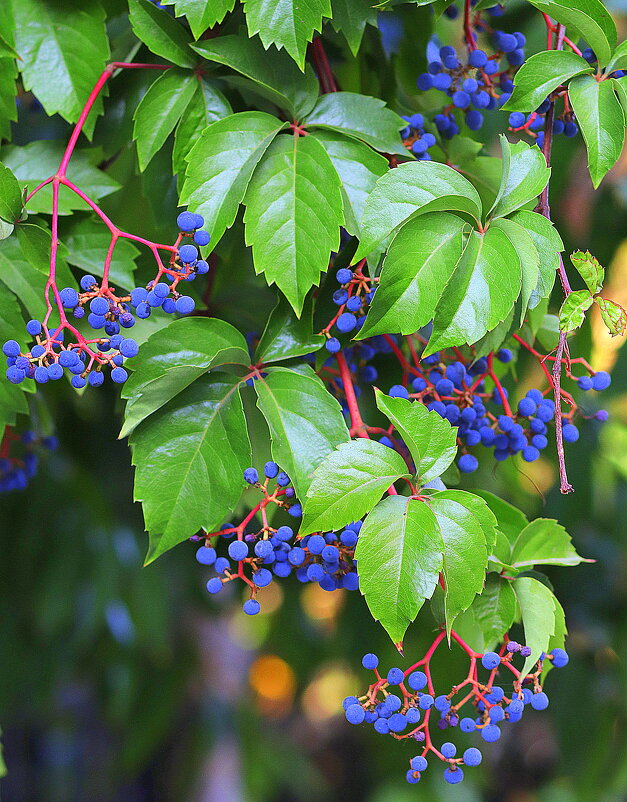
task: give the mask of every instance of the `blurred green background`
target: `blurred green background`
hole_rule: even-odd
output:
[[[368,678],[359,663],[364,651],[377,651],[384,665],[410,665],[428,642],[434,622],[426,608],[410,630],[403,662],[357,594],[333,593],[283,580],[263,592],[261,614],[253,619],[242,616],[238,588],[210,600],[204,589],[206,570],[194,560],[195,545],[183,544],[147,568],[141,568],[146,547],[140,506],[132,503],[133,474],[126,444],[119,440],[121,401],[112,385],[80,396],[59,385],[44,388],[45,405],[37,405],[37,427],[46,431],[53,420],[61,447],[46,460],[26,491],[1,495],[0,719],[8,774],[0,783],[3,801],[122,802],[189,800],[198,802],[357,800],[368,802],[506,800],[510,802],[613,802],[627,797],[624,726],[624,544],[627,491],[627,350],[606,336],[595,314],[571,342],[571,354],[588,357],[596,369],[613,369],[613,385],[604,394],[577,395],[585,410],[609,409],[610,422],[583,424],[580,440],[566,451],[574,495],[562,498],[555,488],[556,466],[550,453],[531,465],[486,463],[467,485],[487,488],[518,504],[530,516],[557,517],[572,535],[578,551],[597,562],[548,572],[568,616],[570,665],[547,679],[551,707],[504,731],[501,741],[485,749],[483,766],[467,771],[463,785],[446,787],[439,766],[427,771],[419,785],[407,786],[404,777],[412,746],[346,724],[340,711],[342,697],[364,688]],[[606,295],[627,306],[627,241],[624,228],[627,199],[627,159],[623,159],[594,194],[587,174],[583,142],[557,138],[551,196],[553,214],[568,249],[589,248],[608,269]],[[147,79],[136,74],[113,83],[106,105],[111,121],[99,124],[95,138],[124,189],[107,199],[106,211],[131,230],[168,241],[172,237],[177,195],[166,148],[140,179],[135,173],[132,146],[120,136]],[[259,330],[275,299],[254,277],[238,223],[220,246],[210,312],[237,324],[242,331]],[[386,69],[415,80],[421,55],[409,64],[407,55],[422,35],[405,16],[405,52],[373,70],[383,56],[374,29],[359,60],[338,62],[331,38],[329,51],[342,86],[383,95]],[[15,142],[67,137],[67,126],[57,118],[46,118],[29,96],[22,96]],[[526,32],[533,47],[541,48],[544,30],[527,4],[513,2],[503,24]],[[451,685],[463,671],[463,657],[454,651],[436,663],[435,687]],[[521,389],[541,382],[538,366],[523,357],[517,367]],[[493,113],[483,135],[490,151],[502,120]],[[392,99],[403,112],[412,105],[401,89]],[[452,32],[454,23],[442,22],[442,37]]]

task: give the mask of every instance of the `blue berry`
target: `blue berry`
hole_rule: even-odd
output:
[[[181,260],[184,264],[189,264],[195,261],[198,257],[198,249],[194,245],[188,244],[184,244],[179,249],[179,256]]]
[[[371,653],[367,653],[362,659],[362,665],[365,669],[372,670],[376,669],[378,665],[378,658],[375,654]]]
[[[425,673],[421,671],[413,671],[409,676],[407,681],[409,686],[412,690],[419,691],[426,687],[427,683],[427,677]]]
[[[547,696],[544,692],[537,692],[539,693],[534,693],[531,699],[531,707],[535,710],[539,711],[543,710],[547,708],[549,704],[549,700]]]
[[[522,450],[522,457],[524,461],[528,462],[532,462],[537,460],[540,456],[540,452],[536,447],[532,445],[527,445]]]
[[[407,782],[411,784],[417,784],[420,780],[420,775],[410,769],[406,773],[406,778]]]
[[[400,385],[393,385],[390,389],[388,394],[390,397],[397,398],[395,397],[401,398],[408,399],[409,395],[408,391],[404,386]]]
[[[477,110],[472,110],[472,109],[467,112],[465,116],[465,120],[466,124],[470,130],[477,131],[482,127],[484,119],[482,114]]]
[[[552,665],[559,668],[566,666],[569,661],[569,657],[566,651],[560,648],[556,648],[551,651],[551,654],[553,657]]]
[[[223,584],[219,577],[214,577],[206,583],[206,588],[209,593],[215,594],[221,591]]]
[[[88,382],[92,387],[101,386],[104,382],[104,373],[97,371],[91,371],[88,375]]]
[[[199,230],[195,232],[193,239],[196,245],[201,246],[206,246],[210,241],[210,235],[207,231]]]
[[[188,211],[186,211],[179,214],[176,221],[178,227],[180,231],[189,232],[193,230],[197,227],[196,222],[197,224],[196,218],[200,217],[193,213]]]
[[[481,736],[486,742],[491,743],[496,742],[500,738],[501,734],[500,728],[494,724],[490,724],[481,729],[480,732]]]
[[[406,719],[404,715],[400,713],[393,713],[388,720],[388,725],[391,732],[398,733],[405,729],[407,725]]]
[[[267,461],[264,466],[264,473],[267,478],[274,478],[278,475],[279,469],[277,463],[272,461]]]
[[[288,476],[284,471],[280,471],[276,478],[277,484],[281,487],[286,487],[290,484],[290,480]]]
[[[440,749],[441,754],[446,758],[449,759],[454,757],[456,753],[456,747],[453,743],[449,742],[445,742]]]
[[[248,599],[243,605],[243,612],[248,615],[254,615],[258,614],[260,610],[260,606],[259,602],[255,599]]]
[[[15,340],[7,340],[4,344],[2,349],[5,356],[10,357],[17,358],[20,354],[20,347],[19,343]]]
[[[181,296],[175,301],[176,311],[180,314],[188,314],[192,312],[195,307],[195,303],[193,299],[189,296]]]
[[[336,338],[332,337],[325,341],[325,347],[328,352],[332,354],[338,353],[341,349],[341,342]]]
[[[599,371],[592,376],[592,385],[594,390],[598,391],[602,391],[606,389],[610,386],[611,382],[611,378],[609,374],[605,371]]]
[[[439,395],[446,396],[452,396],[454,388],[453,382],[446,378],[442,378],[436,382],[435,387],[436,391]]]
[[[111,378],[113,382],[119,384],[123,383],[127,380],[128,376],[127,372],[124,368],[120,367],[115,367],[111,372]]]
[[[345,714],[346,718],[348,722],[354,725],[359,725],[364,721],[365,717],[365,712],[362,706],[358,703],[354,703],[347,707]]]
[[[476,725],[473,719],[469,718],[470,717],[466,717],[460,720],[460,728],[462,732],[467,733],[474,732]]]
[[[482,656],[481,660],[483,667],[488,670],[492,670],[496,668],[500,663],[500,657],[497,653],[493,652],[487,652]]]
[[[593,388],[593,381],[591,377],[587,376],[582,376],[577,379],[577,384],[579,388],[584,391],[587,391]]]
[[[343,333],[347,333],[355,329],[357,322],[355,315],[349,312],[345,312],[341,314],[336,322],[337,330]]]
[[[214,548],[206,546],[202,546],[197,549],[196,554],[196,560],[200,563],[204,565],[211,565],[215,562],[216,558],[216,552]]]
[[[579,430],[572,424],[568,423],[564,425],[562,430],[563,434],[563,438],[565,442],[570,443],[576,442],[579,438]]]
[[[457,784],[463,781],[464,775],[462,769],[457,766],[448,768],[444,772],[444,778],[448,784]]]
[[[339,284],[346,284],[352,280],[353,276],[353,272],[348,268],[340,268],[336,273],[336,279]]]
[[[240,561],[244,559],[248,556],[249,549],[247,544],[243,541],[239,540],[235,540],[229,544],[228,549],[228,553],[230,558],[235,561]]]
[[[469,473],[473,472],[477,469],[479,464],[477,458],[473,455],[469,454],[465,454],[460,457],[458,461],[458,465],[460,472],[465,473]]]
[[[434,698],[429,694],[422,694],[419,699],[418,706],[423,710],[428,710],[433,706],[434,702]]]
[[[487,54],[482,49],[477,49],[472,51],[469,55],[468,59],[468,63],[474,68],[479,68],[483,67],[487,64],[488,60]]]
[[[536,411],[537,406],[535,402],[532,398],[526,397],[520,400],[518,404],[518,411],[521,416],[527,417],[531,417]]]
[[[474,747],[470,747],[464,751],[463,756],[464,763],[469,766],[474,767],[479,765],[482,761],[482,754],[479,749]]]
[[[394,667],[388,671],[387,678],[388,683],[392,685],[398,685],[403,682],[404,676],[403,672],[400,668]]]

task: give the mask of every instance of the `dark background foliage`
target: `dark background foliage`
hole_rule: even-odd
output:
[[[229,598],[209,599],[204,590],[204,569],[194,560],[194,546],[183,544],[147,568],[141,568],[146,544],[140,507],[132,502],[132,472],[126,442],[118,440],[121,403],[114,386],[80,396],[59,387],[47,387],[43,428],[53,419],[61,444],[26,491],[0,496],[1,576],[0,716],[8,775],[2,782],[3,799],[60,801],[193,800],[364,800],[382,802],[413,800],[620,800],[626,789],[620,656],[624,646],[624,555],[622,544],[627,494],[627,356],[606,338],[594,315],[573,341],[572,351],[590,358],[595,368],[614,368],[614,384],[603,396],[611,422],[583,427],[580,441],[568,448],[569,475],[577,493],[564,498],[555,490],[556,466],[549,455],[520,474],[514,465],[484,465],[466,486],[482,486],[516,502],[527,514],[558,518],[572,535],[578,551],[596,563],[548,572],[568,616],[570,666],[549,676],[550,709],[531,716],[487,752],[482,768],[469,771],[464,786],[444,787],[438,770],[411,788],[403,782],[409,747],[347,725],[338,711],[342,697],[365,684],[360,662],[363,651],[376,651],[387,665],[399,662],[383,629],[373,621],[358,594],[330,594],[292,582],[265,592],[261,615],[249,620]],[[627,241],[623,239],[627,182],[624,158],[594,195],[586,172],[583,143],[560,138],[555,145],[551,198],[555,221],[569,250],[588,247],[608,268],[608,295],[626,304]],[[103,204],[120,224],[165,242],[171,240],[177,199],[167,146],[141,177],[135,173],[130,118],[147,76],[128,74],[113,82],[95,136],[107,159],[117,154],[110,171],[124,186]],[[369,28],[360,57],[352,58],[328,25],[328,51],[342,86],[401,104],[421,69],[428,10],[402,6],[395,13],[406,28],[399,55],[387,60],[377,30]],[[262,328],[275,296],[254,274],[239,222],[221,243],[209,310],[245,332]],[[21,95],[15,143],[68,136],[68,127],[59,117],[47,118],[31,95]],[[528,34],[531,49],[542,47],[544,30],[531,6],[513,1],[505,23]],[[405,651],[409,658],[426,644],[433,623],[426,607],[409,631]],[[444,682],[453,682],[464,667],[454,652],[435,666]],[[538,379],[536,365],[522,361],[518,381],[530,388]],[[497,123],[481,133],[493,149]]]

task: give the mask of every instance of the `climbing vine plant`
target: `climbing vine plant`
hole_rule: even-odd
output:
[[[327,592],[358,591],[402,655],[405,632],[428,601],[438,630],[428,651],[409,666],[380,673],[378,657],[366,653],[362,665],[375,676],[365,692],[345,699],[346,720],[415,744],[406,779],[415,784],[431,762],[442,760],[445,780],[455,785],[483,756],[475,745],[443,742],[438,731],[452,729],[492,743],[529,708],[542,711],[549,703],[542,685],[549,669],[567,664],[565,613],[539,568],[584,563],[561,524],[551,519],[532,519],[485,489],[472,488],[461,477],[511,459],[523,470],[547,449],[558,452],[560,492],[569,494],[568,448],[585,428],[608,419],[595,396],[610,385],[610,376],[571,352],[569,339],[595,304],[612,336],[625,334],[627,315],[603,290],[604,268],[589,251],[568,254],[551,219],[551,162],[558,138],[582,138],[595,189],[621,155],[627,110],[627,48],[601,0],[528,0],[547,32],[545,49],[530,53],[524,34],[511,29],[506,7],[489,2],[427,2],[196,0],[60,3],[49,0],[10,0],[0,22],[0,324],[7,374],[0,387],[0,491],[17,492],[36,478],[39,453],[58,445],[52,431],[20,428],[27,413],[40,422],[50,381],[65,384],[64,392],[93,393],[110,381],[120,386],[124,407],[120,436],[128,440],[148,537],[147,564],[179,544],[194,541],[198,563],[209,568],[208,594],[240,581],[248,590],[243,613],[257,615],[270,581],[317,583]],[[59,137],[10,144],[17,103],[54,118]],[[468,673],[451,688],[440,688],[430,666],[435,652],[460,647],[468,656]],[[525,351],[537,361],[543,383],[522,393],[516,387],[516,364]],[[147,200],[145,219],[129,219],[111,199],[139,188]],[[231,293],[239,313],[224,320],[213,298],[217,286]],[[485,123],[500,131],[500,153],[485,151],[480,135]],[[249,330],[250,308],[264,308],[265,329]],[[359,68],[375,63],[378,69],[360,84]],[[523,643],[508,633],[522,623]]]

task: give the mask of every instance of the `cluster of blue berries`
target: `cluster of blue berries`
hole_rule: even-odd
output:
[[[469,50],[466,60],[461,60],[452,46],[442,46],[435,55],[432,45],[428,49],[428,70],[417,78],[417,87],[423,91],[436,89],[446,94],[450,101],[450,106],[442,113],[436,115],[434,121],[442,137],[449,140],[460,132],[459,122],[454,113],[455,108],[463,113],[465,122],[470,130],[480,130],[484,121],[483,112],[497,108],[504,104],[513,90],[512,74],[524,63],[525,36],[518,32],[511,34],[496,30],[491,37],[496,51],[490,55],[483,49],[475,48]]]
[[[36,343],[29,352],[22,353],[19,343],[12,339],[5,342],[2,350],[7,359],[7,378],[15,385],[29,378],[41,384],[62,378],[66,370],[71,377],[71,385],[79,390],[87,385],[100,387],[104,382],[103,366],[110,366],[112,382],[122,384],[128,377],[123,361],[138,354],[138,346],[135,340],[125,336],[124,331],[135,325],[136,318],[144,319],[149,317],[153,309],[160,308],[167,313],[190,314],[196,304],[191,296],[181,294],[176,287],[181,280],[189,281],[210,271],[208,263],[200,257],[198,248],[206,246],[210,240],[210,234],[203,230],[204,221],[203,216],[186,211],[178,215],[179,241],[186,237],[192,238],[194,244],[181,244],[167,267],[162,266],[156,278],[144,287],[136,287],[129,296],[118,297],[105,281],[101,287],[93,275],[84,275],[80,281],[80,292],[70,287],[63,288],[58,294],[58,301],[65,310],[71,310],[76,321],[85,318],[90,326],[104,335],[87,341],[70,324],[62,322],[56,329],[49,329],[46,321],[30,320],[26,326],[27,335],[36,338]],[[77,342],[64,345],[66,336],[70,332],[77,335]]]
[[[403,119],[409,124],[401,132],[401,136],[405,145],[414,155],[419,160],[429,161],[432,157],[428,152],[429,148],[435,146],[437,141],[435,136],[424,129],[424,116],[418,112],[410,116],[403,116]]]
[[[38,436],[35,432],[28,430],[19,435],[15,434],[8,426],[0,442],[0,492],[8,492],[16,490],[23,490],[27,487],[29,480],[35,476],[38,468],[40,451],[55,451],[58,446],[57,438],[53,436]]]
[[[343,335],[358,331],[363,326],[368,306],[371,302],[376,290],[369,278],[363,275],[360,269],[352,270],[348,268],[339,268],[336,273],[336,280],[340,286],[333,294],[333,302],[340,308],[325,331],[327,338],[325,345],[326,349],[332,354],[338,353],[342,347],[340,340],[336,336],[331,336],[330,331],[334,325],[338,334]]]
[[[103,365],[109,364],[111,368],[111,380],[121,385],[129,376],[123,365],[125,359],[135,356],[138,352],[138,346],[135,340],[119,334],[96,341],[97,351],[92,351],[85,343],[75,343],[64,346],[65,332],[61,327],[51,331],[46,330],[41,322],[33,319],[26,324],[27,333],[37,341],[28,354],[22,354],[19,343],[15,340],[9,340],[4,343],[2,348],[7,364],[6,376],[11,383],[18,384],[27,379],[31,379],[40,384],[61,379],[66,371],[71,377],[71,383],[74,388],[81,389],[87,385],[100,386],[104,381]]]
[[[449,361],[454,354],[444,351],[421,360],[421,369],[416,371],[409,388],[403,385],[393,385],[389,391],[389,396],[416,399],[448,420],[458,431],[458,441],[462,451],[457,464],[462,473],[473,473],[479,466],[478,458],[468,450],[477,446],[492,448],[496,461],[502,461],[515,454],[520,454],[525,462],[534,462],[548,445],[548,426],[555,416],[555,403],[537,388],[529,390],[519,402],[515,411],[502,409],[508,398],[508,390],[501,385],[490,390],[485,385],[490,380],[488,359],[483,357],[469,363],[456,359]],[[576,380],[580,389],[605,390],[611,382],[608,372],[600,371],[591,376],[583,376]],[[575,442],[579,437],[579,429],[571,422],[574,410],[563,420],[563,436],[566,443]],[[511,349],[503,348],[496,353],[497,360],[507,364],[514,358]],[[606,410],[599,410],[594,417],[601,422],[608,419]],[[389,438],[382,437],[383,444],[394,447]]]
[[[251,588],[251,597],[244,602],[243,609],[247,615],[256,615],[260,609],[260,604],[256,597],[258,590],[267,586],[276,578],[288,578],[293,572],[300,583],[317,583],[323,590],[330,591],[340,589],[357,590],[358,582],[354,553],[362,521],[351,523],[340,533],[329,532],[309,535],[297,540],[292,526],[282,525],[277,528],[267,526],[251,531],[246,530],[255,524],[250,514],[239,527],[226,523],[220,531],[206,536],[193,538],[205,540],[205,544],[197,549],[196,558],[201,564],[213,567],[216,575],[208,580],[206,587],[210,595],[220,592],[226,583],[238,578],[243,579]],[[264,467],[265,481],[261,484],[256,468],[248,468],[244,473],[245,482],[261,490],[264,495],[258,509],[264,508],[269,504],[285,507],[293,517],[300,517],[302,511],[299,502],[288,503],[296,496],[286,473],[281,471],[277,463],[270,461]],[[225,556],[218,556],[220,541],[229,541]],[[269,487],[271,479],[275,486]]]
[[[428,766],[427,756],[431,753],[446,764],[444,779],[451,784],[457,784],[465,778],[461,766],[478,766],[482,760],[482,752],[475,747],[467,747],[458,758],[456,745],[448,741],[436,749],[431,739],[430,726],[437,717],[437,729],[457,728],[467,734],[478,732],[485,743],[493,743],[501,737],[501,725],[521,721],[526,706],[538,711],[548,708],[549,701],[539,682],[545,660],[550,660],[555,667],[564,667],[570,659],[562,648],[556,648],[548,655],[542,654],[531,674],[514,681],[511,695],[507,696],[503,687],[494,684],[500,665],[511,662],[517,653],[524,658],[531,654],[531,648],[507,640],[500,652],[487,652],[480,656],[480,665],[491,674],[485,683],[478,682],[476,671],[469,681],[455,685],[448,694],[435,695],[427,656],[406,671],[393,667],[383,676],[378,672],[379,659],[374,653],[365,654],[362,661],[363,667],[375,672],[375,680],[362,697],[349,696],[344,699],[343,706],[347,721],[354,725],[369,723],[377,733],[425,743],[422,754],[412,758],[406,778],[411,785],[417,783]],[[472,715],[463,715],[462,709],[471,705],[475,708]],[[461,698],[456,704],[455,697],[459,694]]]

